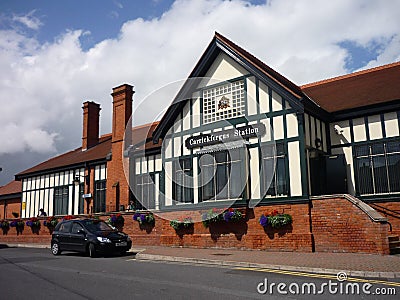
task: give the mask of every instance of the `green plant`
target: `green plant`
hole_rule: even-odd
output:
[[[154,215],[151,213],[135,213],[133,217],[133,220],[137,221],[140,225],[147,224],[149,224],[154,225],[155,221]]]
[[[292,216],[288,214],[280,214],[275,210],[269,214],[265,213],[260,217],[259,222],[261,226],[266,227],[269,225],[273,228],[280,228],[284,226],[292,223]]]
[[[43,223],[43,225],[49,228],[54,228],[58,223],[58,219],[56,217],[52,216],[48,217]]]
[[[111,214],[109,218],[107,219],[107,223],[113,226],[118,225],[123,225],[124,223],[124,217],[119,213],[117,214]]]
[[[5,230],[9,228],[10,226],[9,222],[6,220],[0,220],[0,228],[4,229]]]
[[[193,225],[193,221],[191,217],[184,217],[184,218],[172,220],[170,222],[170,226],[176,230],[182,229],[183,228],[187,228]]]
[[[24,227],[25,223],[20,219],[16,219],[14,220],[10,223],[10,227],[15,227],[20,229]]]
[[[29,227],[34,228],[38,228],[42,225],[41,224],[38,218],[34,217],[30,218],[27,222],[26,220],[26,225]]]
[[[218,222],[223,220],[223,218],[222,211],[216,208],[213,208],[202,214],[202,223],[204,227],[208,228],[210,225],[210,224]]]
[[[269,221],[271,225],[271,227],[275,228],[279,228],[292,223],[292,217],[288,214],[277,214],[279,215],[271,216],[269,217]]]
[[[230,208],[224,212],[223,215],[223,219],[227,222],[237,222],[243,219],[243,215],[239,210],[231,208]]]

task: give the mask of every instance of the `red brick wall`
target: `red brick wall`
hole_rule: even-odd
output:
[[[353,252],[374,253],[389,254],[388,233],[388,224],[374,222],[361,210],[349,201],[343,198],[333,198],[329,199],[313,200],[312,217],[312,230],[315,241],[315,252]]]
[[[11,199],[4,200],[0,200],[0,219],[3,219],[14,218],[12,214],[12,212],[15,212],[19,214],[20,216],[21,210],[21,198],[17,198],[19,197]]]
[[[390,233],[400,235],[400,200],[399,198],[399,202],[395,202],[373,203],[369,203],[369,205],[379,212],[385,217],[389,219],[388,220],[392,226],[392,232]]]
[[[132,237],[136,244],[143,245],[159,244],[169,246],[209,247],[230,248],[237,248],[256,249],[274,251],[292,251],[311,252],[312,248],[311,243],[312,241],[308,223],[308,205],[303,204],[299,205],[282,205],[270,207],[259,207],[247,210],[245,221],[237,223],[229,223],[223,222],[210,226],[210,228],[205,228],[201,222],[195,223],[193,229],[183,230],[181,235],[177,234],[173,228],[169,225],[169,220],[165,220],[156,216],[156,224],[152,231],[146,236],[143,236],[145,231],[141,230],[138,224],[133,224],[133,226],[128,228],[124,227],[124,230]],[[269,212],[274,209],[293,215],[293,224],[279,230],[270,228],[265,231],[259,223],[259,218],[265,211]],[[190,213],[198,216],[199,211],[195,211]]]
[[[167,214],[171,220],[171,213],[165,213],[160,216],[156,216],[155,226],[139,226],[138,222],[132,220],[133,213],[124,213],[125,223],[122,229],[132,238],[134,246],[157,245],[173,246],[257,249],[268,251],[290,251],[309,252],[313,251],[313,238],[315,242],[315,252],[352,252],[389,254],[388,241],[388,225],[374,222],[363,212],[346,199],[335,198],[329,199],[313,200],[312,217],[312,234],[310,231],[309,204],[276,205],[257,207],[253,209],[242,210],[246,216],[245,221],[234,224],[222,222],[206,229],[201,222],[195,223],[193,228],[177,232],[169,225],[169,220],[161,218]],[[12,243],[49,243],[50,237],[48,229],[42,225],[39,234],[33,234],[28,226],[21,235],[17,235],[15,228],[11,228],[6,236],[0,233],[0,244],[5,242]],[[292,215],[293,223],[280,229],[264,228],[259,225],[259,217],[265,212],[269,213],[274,210]],[[196,216],[205,211],[189,211],[184,214]],[[108,217],[102,215],[102,220]]]
[[[39,232],[33,232],[31,228],[25,225],[22,232],[17,232],[16,228],[11,227],[6,231],[0,229],[0,244],[4,243],[19,244],[27,243],[50,244],[51,237],[51,233],[47,227],[43,226],[43,221],[46,218],[40,218],[41,222],[41,226]]]
[[[120,205],[128,206],[129,200],[129,187],[124,173],[123,162],[123,142],[125,130],[132,113],[132,107],[133,87],[129,85],[125,84],[113,89],[113,109],[112,132],[112,160],[107,163],[107,180],[106,203],[106,211],[112,211],[119,210]]]
[[[100,105],[93,102],[88,101],[83,104],[83,123],[82,146],[82,150],[85,150],[98,144],[99,138],[99,119]]]

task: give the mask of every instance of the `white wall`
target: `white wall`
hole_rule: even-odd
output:
[[[74,188],[73,183],[74,175],[84,175],[84,168],[74,169],[65,171],[27,178],[23,180],[22,193],[22,211],[21,216],[25,218],[37,216],[40,208],[42,208],[46,211],[48,215],[53,215],[54,205],[54,188],[61,186],[68,186],[69,191],[68,214],[78,214],[79,188]],[[96,166],[95,177],[106,179],[106,165]]]

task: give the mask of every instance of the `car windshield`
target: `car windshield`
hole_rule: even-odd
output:
[[[115,230],[103,221],[95,220],[84,220],[83,222],[88,230],[93,232],[100,231],[108,231]]]

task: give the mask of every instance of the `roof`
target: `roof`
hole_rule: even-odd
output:
[[[296,108],[302,111],[303,107],[299,100],[306,98],[300,87],[285,77],[274,70],[242,48],[215,31],[215,35],[189,76],[189,79],[194,78],[200,78],[206,75],[210,65],[215,59],[219,53],[223,52],[229,56],[233,57],[235,61],[251,73],[257,74],[261,78],[268,82],[268,84],[288,95],[286,100],[291,103],[292,107]],[[177,116],[180,112],[183,106],[190,97],[190,92],[195,84],[196,80],[192,81],[188,80],[183,86],[174,100],[172,104],[167,110],[160,122],[160,126],[156,129],[153,138],[155,142],[164,136],[172,125]]]
[[[5,185],[0,187],[0,197],[3,196],[12,194],[16,194],[21,193],[22,189],[22,183],[23,182],[14,180]]]
[[[253,66],[278,84],[285,89],[298,98],[302,98],[303,94],[301,88],[297,85],[284,76],[279,73],[251,54],[225,37],[217,32],[215,32],[215,39],[222,42],[230,48],[239,54],[244,59]]]
[[[310,97],[324,109],[329,112],[334,112],[358,108],[360,107],[386,103],[396,100],[400,100],[400,62],[396,62],[378,67],[357,72],[305,85],[301,86],[302,91]]]
[[[106,160],[108,155],[111,153],[112,145],[112,138],[111,134],[107,134],[100,137],[98,144],[84,151],[83,152],[81,147],[52,158],[24,171],[21,172],[16,175],[17,179],[31,175],[35,173],[51,172],[59,169],[91,162]],[[150,139],[153,131],[158,124],[158,122],[142,125],[141,126],[137,126],[132,129],[132,143],[141,143],[140,139],[146,134]],[[152,148],[159,147],[161,144],[155,145],[152,143],[146,146],[146,148]]]
[[[26,175],[39,172],[43,172],[65,167],[70,166],[82,164],[88,162],[105,159],[107,155],[111,152],[111,135],[109,134],[101,137],[98,144],[84,151],[83,152],[81,147],[76,149],[52,158],[33,167],[17,174],[16,177],[17,179]]]
[[[161,147],[162,145],[162,140],[159,140],[158,143],[154,144],[152,138],[153,133],[159,123],[158,121],[152,123],[139,126],[133,128],[132,144],[132,148],[136,151],[143,151],[143,150],[147,151],[156,149]],[[145,142],[142,138],[144,136],[146,136]]]

